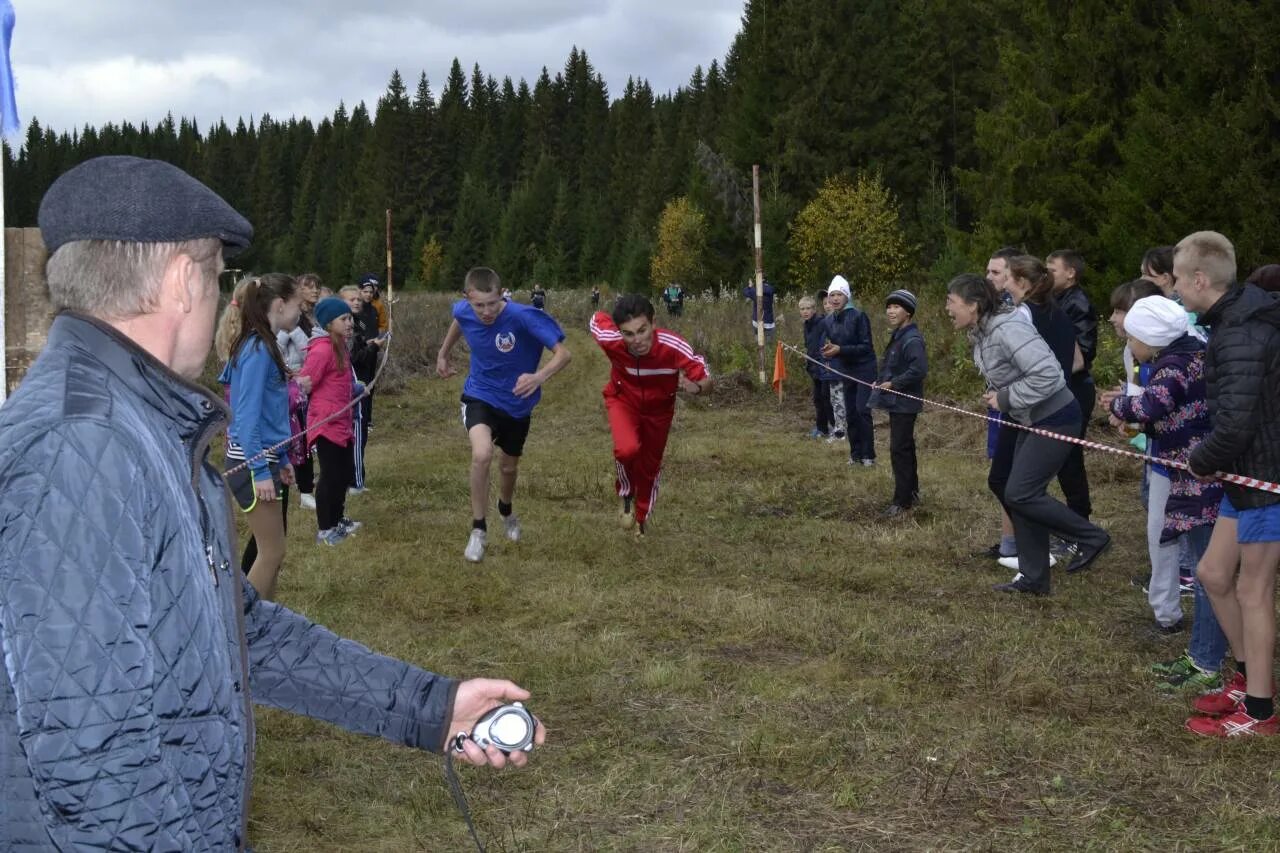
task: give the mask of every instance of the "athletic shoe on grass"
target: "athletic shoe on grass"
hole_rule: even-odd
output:
[[[1240,672],[1235,672],[1230,679],[1219,688],[1208,692],[1195,698],[1192,703],[1192,708],[1197,714],[1212,717],[1219,717],[1232,713],[1238,704],[1243,702],[1247,685],[1245,677]]]
[[[521,540],[522,530],[519,519],[514,513],[503,518],[506,538],[513,542],[517,542]]]
[[[1233,711],[1222,717],[1195,716],[1188,719],[1186,725],[1188,730],[1198,735],[1229,738],[1238,737],[1275,735],[1280,729],[1280,723],[1274,713],[1266,720],[1259,720],[1249,716],[1242,702],[1237,704]]]
[[[318,531],[316,538],[316,543],[320,545],[335,546],[346,538],[346,534],[342,531],[341,527],[335,526],[334,528]]]
[[[473,528],[470,533],[467,545],[464,551],[464,556],[467,561],[477,563],[483,560],[486,545],[487,535],[486,531],[477,528]]]
[[[1221,674],[1216,672],[1207,672],[1196,666],[1187,653],[1176,660],[1155,664],[1151,667],[1152,671],[1162,676],[1161,680],[1157,683],[1157,689],[1163,692],[1170,692],[1194,688],[1201,692],[1221,688]]]

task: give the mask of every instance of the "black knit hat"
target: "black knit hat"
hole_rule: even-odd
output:
[[[217,238],[222,242],[224,254],[228,257],[249,246],[254,231],[250,223],[213,191],[177,167],[161,161],[127,156],[102,156],[78,164],[55,180],[41,200],[37,221],[49,253],[70,241],[101,240],[141,243],[173,243],[205,238]]]

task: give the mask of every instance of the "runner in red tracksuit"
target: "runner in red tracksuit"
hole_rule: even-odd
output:
[[[643,535],[647,518],[656,499],[660,472],[678,389],[694,394],[706,393],[711,383],[704,361],[681,336],[668,330],[653,327],[654,308],[646,297],[632,294],[619,298],[611,315],[597,311],[590,322],[590,332],[612,362],[611,376],[602,393],[613,439],[617,475],[616,490],[623,501],[622,522],[625,527],[637,526],[637,533]]]

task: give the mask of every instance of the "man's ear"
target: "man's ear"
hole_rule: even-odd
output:
[[[190,313],[203,294],[204,283],[199,264],[186,253],[178,252],[171,256],[165,267],[161,291],[165,300],[176,303],[183,313]]]

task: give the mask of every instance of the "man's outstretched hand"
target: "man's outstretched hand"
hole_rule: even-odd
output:
[[[453,737],[459,733],[470,733],[482,716],[497,707],[515,701],[527,701],[531,694],[509,680],[477,678],[464,681],[458,685],[445,747],[451,750]],[[500,769],[509,763],[517,767],[524,767],[528,760],[528,752],[514,752],[508,755],[492,745],[484,750],[468,737],[463,744],[463,751],[458,758],[474,765],[491,765]],[[537,726],[534,743],[540,747],[545,741],[545,726],[535,717]]]

